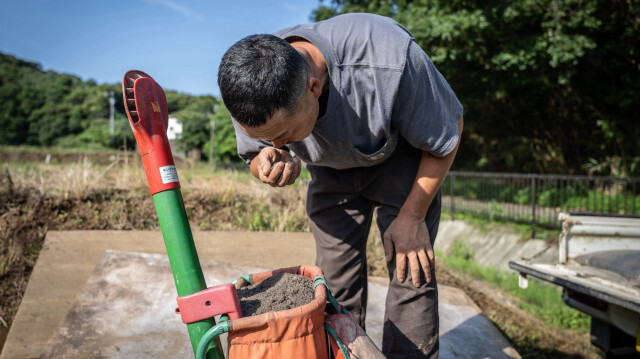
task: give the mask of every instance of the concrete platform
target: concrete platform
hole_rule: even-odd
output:
[[[77,231],[73,232],[49,232],[46,241],[0,358],[64,358],[113,357],[122,358],[148,356],[163,358],[191,357],[191,349],[184,326],[173,312],[175,305],[175,291],[160,232],[141,231]],[[314,263],[315,247],[311,234],[306,233],[220,232],[195,232],[194,236],[208,286],[225,283],[239,275],[274,268]],[[476,305],[459,289],[440,286],[441,358],[519,358],[500,333],[482,314]],[[386,282],[373,280],[370,285],[367,330],[376,344],[380,344]]]
[[[90,275],[107,250],[130,251],[149,253],[166,254],[162,234],[158,231],[49,231],[21,304],[6,340],[0,359],[37,358],[43,351],[48,340],[72,306],[78,293],[85,285]],[[240,265],[247,264],[255,266],[277,268],[309,263],[313,264],[315,260],[315,246],[311,233],[239,232],[194,232],[193,235],[200,259],[234,263]],[[173,285],[171,276],[167,282]]]

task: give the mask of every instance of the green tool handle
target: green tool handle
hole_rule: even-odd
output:
[[[174,188],[153,194],[153,198],[166,248],[174,278],[178,296],[190,295],[206,289],[206,285],[191,232],[182,196],[179,188]],[[215,325],[215,320],[212,318],[189,324],[187,327],[195,355],[197,351],[199,342],[206,332]],[[205,358],[210,359],[225,359],[219,339],[217,336],[209,345]]]

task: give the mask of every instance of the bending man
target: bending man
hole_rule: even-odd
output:
[[[304,161],[312,177],[308,190],[306,206],[317,248],[317,265],[323,269],[333,295],[364,325],[367,297],[366,243],[374,212],[383,240],[390,280],[386,304],[382,351],[389,358],[435,358],[438,354],[438,308],[433,246],[439,224],[441,204],[439,189],[454,159],[463,125],[463,108],[448,84],[409,32],[392,19],[370,14],[347,14],[312,24],[294,26],[270,35],[253,35],[238,41],[225,54],[220,65],[218,81],[223,100],[234,119],[239,154],[249,165],[254,176],[273,186],[285,186],[295,182]]]

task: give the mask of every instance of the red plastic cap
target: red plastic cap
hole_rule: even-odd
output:
[[[180,188],[180,185],[167,136],[168,116],[168,110],[165,94],[161,86],[145,73],[138,71],[128,71],[123,80],[123,93],[127,108],[127,114],[139,148],[150,189],[152,195],[165,190],[176,188]]]
[[[236,319],[242,317],[240,304],[235,286],[229,283],[212,287],[190,295],[177,298],[178,306],[178,311],[182,317],[182,321],[187,324],[215,317],[216,315],[227,314],[230,319]]]

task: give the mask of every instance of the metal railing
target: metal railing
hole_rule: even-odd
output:
[[[580,176],[528,174],[469,172],[450,171],[442,186],[443,209],[450,210],[452,220],[456,213],[467,213],[499,219],[531,224],[533,228],[540,226],[550,228],[561,228],[561,223],[558,219],[558,213],[563,212],[633,216],[640,216],[640,178],[623,178]]]

